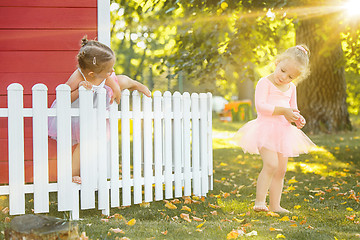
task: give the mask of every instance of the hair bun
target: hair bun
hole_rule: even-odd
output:
[[[87,38],[87,35],[85,35],[81,40],[81,47],[83,47],[89,42]]]

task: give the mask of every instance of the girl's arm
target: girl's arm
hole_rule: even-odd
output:
[[[136,90],[143,93],[144,94],[149,97],[151,97],[151,93],[149,89],[144,85],[139,82],[132,79],[125,75],[116,75],[117,78],[121,89],[128,89],[131,91]]]
[[[78,77],[77,69],[70,77],[66,83],[65,84],[69,85],[71,89],[71,103],[74,102],[78,97],[79,99],[79,87],[80,83],[84,80],[79,76]]]
[[[140,92],[144,93],[146,96],[151,97],[151,93],[149,89],[144,85],[139,82],[132,79],[125,75],[115,75],[115,73],[114,73],[109,77],[107,78],[105,84],[111,88],[113,92],[113,95],[110,102],[111,103],[112,103],[114,99],[118,104],[120,103],[121,91],[121,90],[125,89],[129,89],[130,91],[137,90]]]
[[[256,87],[255,94],[255,102],[256,110],[263,115],[271,116],[274,115],[284,115],[284,116],[288,121],[293,122],[291,121],[295,121],[299,118],[293,113],[298,111],[297,109],[280,107],[268,103],[269,91],[269,87],[270,87],[269,83],[264,80],[260,80],[257,85]]]
[[[297,121],[299,118],[300,114],[298,114],[299,112],[297,105],[296,94],[296,86],[291,83],[290,87],[292,88],[292,92],[290,100],[290,108],[276,107],[274,111],[273,115],[284,115],[287,120],[291,122]]]
[[[271,104],[268,103],[269,90],[269,86],[265,79],[261,79],[258,83],[255,90],[255,105],[257,112],[258,112],[263,115],[267,115],[269,116],[273,115],[275,108],[275,106]]]
[[[105,82],[106,85],[111,88],[112,92],[113,92],[111,97],[110,104],[115,100],[118,105],[120,103],[121,93],[121,89],[117,81],[117,79],[115,73],[114,73],[110,75],[111,76],[107,78]]]

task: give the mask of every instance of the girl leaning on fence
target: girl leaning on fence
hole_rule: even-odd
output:
[[[77,56],[78,63],[78,67],[69,78],[66,83],[71,89],[71,108],[79,108],[79,87],[82,86],[86,89],[94,91],[93,103],[95,108],[97,105],[97,94],[100,88],[106,88],[106,95],[107,107],[115,100],[118,104],[120,102],[121,90],[126,89],[139,91],[150,97],[151,93],[147,87],[140,83],[124,75],[116,75],[114,71],[115,55],[111,48],[95,40],[88,40],[85,36],[81,41],[81,47]],[[72,117],[72,123],[71,121],[73,150],[72,161],[72,181],[81,184],[80,169],[80,136],[79,117]],[[57,133],[56,118],[49,118],[49,136],[56,139]],[[56,108],[56,99],[52,104],[52,108]]]

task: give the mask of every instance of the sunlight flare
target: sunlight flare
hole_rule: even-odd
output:
[[[349,16],[351,16],[360,15],[360,1],[358,0],[349,0],[344,6]]]

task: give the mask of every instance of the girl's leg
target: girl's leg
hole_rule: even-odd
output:
[[[259,175],[257,182],[256,193],[256,197],[254,209],[256,211],[268,211],[268,208],[266,206],[266,196],[270,186],[270,184],[276,171],[278,167],[278,156],[276,152],[269,150],[265,148],[261,148],[263,149],[260,149],[260,154],[262,158],[263,162],[263,167]]]
[[[80,171],[80,144],[77,144],[73,152],[72,157],[72,181],[75,183],[81,184]]]
[[[278,157],[279,165],[277,170],[272,180],[270,187],[270,191],[269,198],[270,200],[269,209],[274,212],[288,213],[289,211],[285,209],[280,206],[281,197],[283,189],[283,184],[286,171],[287,167],[288,159],[287,157],[283,157],[280,153],[278,153]]]

